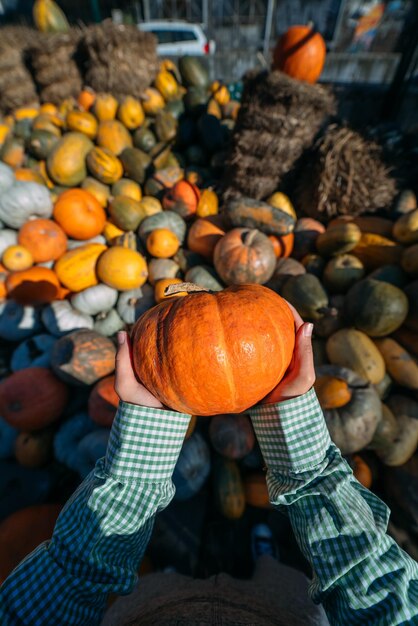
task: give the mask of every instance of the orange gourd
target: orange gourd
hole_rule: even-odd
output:
[[[163,198],[163,208],[167,210],[173,210],[185,219],[192,217],[196,212],[200,197],[200,192],[196,185],[185,180],[183,180],[176,183],[172,188],[167,190]]]
[[[316,83],[320,76],[325,62],[326,52],[326,46],[323,37],[310,26],[304,26],[296,25],[291,27],[280,37],[274,49],[273,56],[273,69],[282,71],[295,79],[302,80],[312,84]]]
[[[94,104],[96,99],[96,95],[94,91],[89,87],[85,87],[80,93],[77,100],[78,105],[81,110],[88,111],[92,108]]]
[[[294,233],[288,233],[290,234],[280,236],[270,235],[268,237],[273,244],[274,252],[277,258],[288,258],[291,254],[293,250],[294,240]]]
[[[71,131],[75,131],[80,132],[86,135],[91,139],[94,139],[96,137],[98,129],[98,124],[97,120],[94,115],[86,111],[80,111],[72,110],[74,111],[69,111],[66,117],[66,122],[67,128]]]
[[[114,246],[106,251],[100,258],[97,264],[97,274],[100,280],[109,286],[119,290],[127,290],[139,288],[145,283],[148,275],[147,265],[145,259],[139,252],[120,246]]]
[[[323,409],[332,409],[341,407],[345,405],[350,401],[352,394],[350,389],[345,381],[334,377],[325,375],[317,378],[314,385],[320,404]]]
[[[67,250],[67,236],[59,225],[55,222],[48,219],[35,219],[27,222],[21,227],[18,236],[18,240],[19,244],[25,247],[31,253],[35,263],[39,263],[57,260]]]
[[[116,120],[102,122],[100,123],[96,140],[98,146],[109,149],[114,155],[119,156],[125,148],[132,147],[133,143],[132,137],[123,124],[117,120]]]
[[[7,295],[22,304],[39,304],[51,302],[59,297],[61,287],[57,275],[50,269],[43,267],[32,267],[26,270],[10,273],[6,280]]]
[[[103,252],[107,249],[105,245],[92,243],[80,246],[65,253],[55,264],[55,271],[61,283],[72,292],[78,292],[95,285],[99,283],[96,273],[97,260]]]
[[[370,489],[372,484],[373,480],[372,472],[369,466],[363,458],[359,455],[354,455],[352,459],[353,468],[353,472],[355,477],[365,488]]]
[[[201,193],[200,197],[196,211],[196,215],[203,218],[209,216],[218,214],[218,198],[215,192],[211,189],[204,189]]]
[[[162,403],[178,411],[196,415],[210,415],[224,413],[239,413],[254,405],[274,389],[284,375],[292,358],[295,339],[294,319],[288,304],[273,291],[259,285],[245,285],[231,287],[217,293],[208,293],[203,290],[196,291],[183,298],[172,298],[149,310],[137,320],[132,333],[132,347],[134,367],[139,378],[151,393],[158,397]],[[201,385],[204,372],[210,372],[210,377],[205,376],[205,384]]]
[[[34,170],[27,168],[17,168],[14,173],[16,180],[22,181],[35,182],[39,184],[45,185],[45,181],[42,175],[38,172]]]
[[[179,250],[180,243],[176,235],[168,229],[164,228],[160,228],[152,231],[147,237],[146,246],[149,254],[157,258],[170,258]]]
[[[106,221],[106,214],[103,208],[95,197],[87,191],[82,189],[71,189],[61,194],[58,199],[54,207],[53,216],[56,221],[62,228],[66,234],[75,239],[80,240],[87,240],[97,236],[102,232]]]
[[[202,218],[196,220],[192,225],[189,231],[188,238],[188,249],[209,259],[213,259],[213,253],[216,245],[225,233],[223,229],[219,227],[215,220],[208,218],[204,219]]]
[[[12,271],[19,271],[29,269],[33,264],[34,260],[31,252],[21,245],[12,245],[7,248],[3,253],[2,257],[2,261],[7,270]]]
[[[94,114],[100,122],[111,121],[115,119],[118,107],[118,101],[111,94],[101,93],[97,93],[94,104],[92,108]]]
[[[147,116],[155,116],[161,110],[165,107],[165,100],[157,89],[151,88],[147,88],[144,92],[143,100],[142,104],[144,111]]]
[[[173,298],[186,296],[188,295],[186,291],[178,292],[174,295],[168,295],[165,293],[166,289],[171,285],[180,284],[183,282],[181,279],[173,277],[174,278],[164,278],[157,281],[155,285],[154,292],[155,301],[158,303],[162,302],[164,300]]]

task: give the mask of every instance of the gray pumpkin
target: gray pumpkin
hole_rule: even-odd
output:
[[[15,183],[15,178],[14,173],[11,167],[10,167],[4,163],[0,162],[0,193],[2,194],[10,187]]]
[[[124,329],[125,323],[120,317],[115,309],[112,309],[108,312],[104,313],[100,313],[95,319],[93,329],[100,334],[108,337],[112,336],[119,331]]]
[[[19,228],[28,221],[35,218],[48,218],[52,216],[53,206],[49,191],[46,186],[34,182],[20,181],[16,181],[13,185],[7,188],[0,196],[0,219],[9,226],[15,228]]]
[[[71,298],[71,304],[79,312],[89,315],[94,316],[102,312],[106,312],[113,308],[117,301],[118,297],[118,291],[105,284],[97,284],[73,295]]]
[[[125,291],[120,294],[117,305],[117,312],[124,322],[128,324],[132,324],[147,310],[155,305],[154,290],[150,285],[144,284],[141,288]]]

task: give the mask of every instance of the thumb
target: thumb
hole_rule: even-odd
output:
[[[133,370],[130,351],[130,341],[126,331],[120,331],[117,336],[118,342],[118,348],[116,356],[115,389],[119,397],[123,397],[138,386],[138,384]]]
[[[294,354],[295,361],[293,369],[299,379],[304,381],[309,388],[315,383],[315,373],[312,344],[312,338],[313,324],[309,323],[304,323],[299,329],[296,335],[296,342]]]

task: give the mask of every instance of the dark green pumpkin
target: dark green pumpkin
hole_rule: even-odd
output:
[[[198,285],[212,291],[220,291],[224,288],[219,277],[216,272],[213,268],[209,266],[200,265],[196,265],[187,270],[185,277],[186,282],[190,282]]]
[[[243,515],[246,505],[243,484],[239,469],[235,461],[223,459],[220,457],[215,461],[213,474],[214,484],[214,493],[216,502],[220,512],[225,517],[229,519],[238,519]]]
[[[168,210],[157,213],[146,218],[141,222],[138,233],[142,241],[145,243],[149,233],[156,229],[163,228],[171,230],[177,237],[182,244],[186,234],[186,224],[182,217],[181,217],[176,213]]]
[[[329,303],[328,296],[317,277],[312,274],[307,273],[296,276],[292,276],[287,279],[281,290],[281,295],[293,305],[302,317],[314,320],[318,319],[323,316],[326,312],[329,312]]]
[[[141,150],[146,153],[149,153],[156,144],[157,140],[152,130],[146,127],[141,127],[134,132],[133,138],[133,142],[135,147]]]
[[[163,110],[158,113],[155,119],[155,132],[160,141],[167,142],[175,138],[177,133],[178,122],[176,118],[167,111]]]
[[[32,130],[32,126],[33,120],[29,118],[25,118],[16,122],[13,128],[13,132],[14,136],[26,141],[30,138]]]
[[[406,274],[399,265],[389,264],[380,267],[373,271],[368,277],[377,280],[383,281],[391,284],[402,289],[408,281],[408,278]]]
[[[290,258],[280,258],[277,260],[275,270],[271,279],[265,285],[280,295],[284,284],[292,276],[298,276],[306,273],[306,268],[300,262],[293,258],[289,257]]]
[[[323,273],[326,262],[322,257],[316,254],[308,254],[302,259],[302,263],[304,266],[307,272],[321,278]]]
[[[369,278],[366,278],[355,284],[347,293],[344,306],[344,315],[348,324],[352,325],[372,337],[383,337],[393,332],[403,324],[408,312],[408,299],[403,291],[391,284]]]
[[[230,224],[234,227],[256,228],[266,234],[283,235],[290,233],[294,230],[295,221],[289,214],[264,202],[243,196],[227,203],[224,209],[224,213]]]
[[[196,122],[190,115],[182,114],[179,119],[179,122],[176,140],[176,147],[184,148],[196,142],[197,140],[197,129]]]
[[[136,230],[141,222],[146,216],[140,202],[130,197],[123,195],[118,195],[112,199],[109,205],[109,214],[114,224],[125,231],[131,231]]]
[[[45,130],[34,130],[31,135],[27,143],[28,151],[34,156],[38,159],[46,159],[53,148],[59,139],[55,134],[49,131]]]
[[[209,75],[206,68],[198,58],[189,56],[184,56],[179,59],[178,66],[183,83],[189,87],[200,87],[206,89],[209,85]]]
[[[148,154],[137,148],[127,148],[120,154],[120,159],[122,163],[126,177],[133,179],[136,183],[143,184],[146,178],[147,171],[151,163],[151,159]]]
[[[187,92],[184,96],[183,100],[185,108],[187,113],[191,114],[197,117],[205,113],[206,105],[208,97],[206,90],[199,87],[190,87]]]
[[[167,111],[177,119],[181,116],[182,113],[184,113],[185,109],[183,100],[179,99],[177,100],[173,100],[167,103],[165,110]]]
[[[365,273],[364,267],[361,261],[355,256],[348,254],[341,254],[330,259],[325,268],[323,275],[323,282],[326,288],[333,294],[344,293],[354,284],[363,278]]]

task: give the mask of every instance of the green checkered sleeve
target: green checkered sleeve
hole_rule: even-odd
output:
[[[153,408],[142,407],[125,402],[121,402],[112,428],[107,451],[105,467],[107,474],[117,479],[122,477],[145,482],[159,482],[171,478],[179,455],[190,420],[190,416],[173,411]]]
[[[389,511],[384,503],[355,479],[351,469],[336,446],[330,441],[320,407],[313,390],[303,396],[274,405],[261,405],[251,411],[255,431],[268,468],[267,481],[271,503],[283,507],[287,512],[300,548],[311,565],[313,573],[310,595],[315,602],[323,603],[331,626],[351,625],[379,626],[418,625],[418,564],[412,559],[386,534]]]
[[[0,625],[5,626],[82,626],[95,626],[101,623],[109,593],[123,595],[131,592],[137,580],[137,572],[151,534],[155,515],[170,503],[175,491],[171,478],[190,418],[174,412],[147,408],[121,403],[113,424],[106,457],[101,459],[65,505],[57,521],[51,540],[43,543],[22,561],[6,580],[0,589]]]

